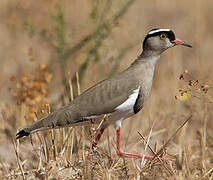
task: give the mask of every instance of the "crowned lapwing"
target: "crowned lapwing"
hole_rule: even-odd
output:
[[[169,29],[151,29],[146,36],[143,42],[143,51],[133,63],[125,70],[113,77],[102,81],[87,90],[77,97],[70,103],[35,122],[31,125],[23,129],[16,134],[17,139],[27,136],[38,131],[56,128],[60,128],[70,126],[75,126],[88,124],[91,122],[99,123],[102,118],[107,115],[108,119],[102,123],[92,146],[94,149],[104,131],[110,124],[114,124],[117,134],[117,155],[125,157],[134,157],[141,158],[143,155],[122,152],[120,146],[120,129],[123,120],[139,112],[143,107],[150,94],[156,62],[159,60],[160,56],[166,49],[179,45],[190,47],[193,47],[179,39],[176,39],[173,31]],[[153,158],[147,155],[142,157],[146,159],[151,159]]]

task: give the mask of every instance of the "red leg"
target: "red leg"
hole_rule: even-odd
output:
[[[90,156],[91,154],[91,158],[90,161],[92,162],[94,159],[94,149],[97,145],[97,144],[101,137],[105,129],[103,126],[99,131],[96,137],[95,138],[95,139],[92,144],[92,150]]]
[[[132,158],[143,158],[143,156],[145,160],[146,159],[152,160],[153,158],[153,156],[146,155],[134,154],[130,153],[122,152],[120,148],[121,147],[120,140],[120,127],[118,127],[116,131],[117,131],[117,152],[118,156]]]
[[[96,147],[98,142],[100,139],[105,129],[106,128],[102,127],[96,137],[92,145],[92,149]]]

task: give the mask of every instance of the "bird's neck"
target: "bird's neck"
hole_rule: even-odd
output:
[[[146,52],[142,52],[142,53],[131,65],[128,69],[133,71],[130,72],[133,72],[134,76],[138,81],[140,85],[144,90],[144,95],[145,99],[148,97],[152,86],[152,82],[154,74],[155,66],[160,57],[160,55],[158,54],[149,54]]]
[[[153,50],[144,50],[139,57],[139,59],[143,60],[144,61],[153,61],[153,63],[156,63],[157,61],[160,57],[160,53],[152,51]]]
[[[159,59],[160,58],[160,54],[156,53],[153,53],[153,51],[143,51],[139,57],[133,62],[131,66],[139,65],[140,64],[144,66],[146,66],[146,65],[150,67],[150,66],[154,68],[155,66],[155,65]]]

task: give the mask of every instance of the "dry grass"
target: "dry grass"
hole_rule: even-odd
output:
[[[185,2],[157,1],[95,1],[41,0],[34,2],[25,0],[19,1],[14,1],[1,0],[0,5],[1,30],[0,35],[0,53],[1,62],[0,97],[0,124],[0,179],[213,179],[213,126],[212,119],[213,115],[212,68],[213,64],[211,51],[213,47],[212,34],[213,29],[211,8],[213,4],[211,0],[203,2],[190,0]],[[18,141],[14,140],[17,130],[70,101],[78,94],[101,79],[111,76],[127,67],[140,52],[141,44],[139,42],[147,31],[155,27],[165,27],[174,29],[178,37],[194,45],[193,49],[179,48],[168,50],[163,56],[157,66],[151,96],[148,102],[139,114],[123,122],[121,131],[122,149],[128,152],[137,152],[157,156],[154,161],[146,161],[139,159],[124,159],[117,156],[115,148],[115,133],[113,127],[107,129],[94,153],[94,158],[91,162],[91,144],[98,126],[68,128],[37,133],[28,138]],[[174,160],[166,162],[160,160],[159,156]]]

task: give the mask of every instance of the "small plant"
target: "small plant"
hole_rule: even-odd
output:
[[[183,88],[180,88],[179,91],[179,95],[176,95],[175,98],[178,99],[185,101],[189,100],[191,96],[192,97],[199,99],[207,98],[207,94],[210,88],[210,85],[207,83],[205,83],[200,80],[195,78],[190,74],[188,70],[184,70],[184,71],[181,75],[180,73],[179,80],[181,80],[183,83]]]

